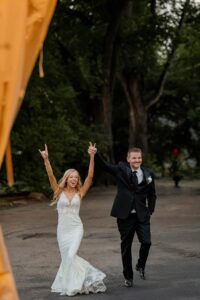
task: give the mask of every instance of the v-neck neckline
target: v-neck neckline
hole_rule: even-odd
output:
[[[71,206],[73,198],[74,198],[77,193],[76,191],[71,198],[70,200],[68,196],[67,196],[66,192],[63,191],[64,194],[69,203],[69,206]]]

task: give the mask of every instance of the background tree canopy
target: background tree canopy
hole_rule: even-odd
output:
[[[75,0],[60,0],[57,7],[44,47],[44,64],[45,76],[43,80],[38,77],[38,67],[35,68],[23,105],[15,123],[11,136],[16,180],[24,183],[37,190],[47,190],[48,183],[38,149],[47,143],[55,175],[60,178],[65,169],[72,166],[78,168],[83,176],[87,170],[88,155],[87,151],[88,141],[97,142],[99,151],[114,161],[125,158],[128,147],[133,145],[142,147],[150,166],[163,172],[165,163],[170,162],[173,148],[179,148],[185,160],[193,164],[198,171],[200,159],[200,145],[199,141],[200,131],[200,81],[199,77],[200,67],[199,57],[200,47],[200,6],[198,1],[148,0],[137,1],[125,0],[99,0],[95,1]],[[5,173],[3,168],[1,178],[5,179]]]

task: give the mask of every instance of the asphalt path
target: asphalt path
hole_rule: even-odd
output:
[[[79,255],[90,262],[91,264],[105,272],[107,276],[105,282],[108,290],[102,294],[77,295],[74,299],[103,300],[125,299],[146,300],[183,300],[187,299],[194,300],[200,300],[200,181],[183,181],[180,189],[174,188],[171,182],[157,181],[158,198],[155,212],[151,219],[152,244],[147,265],[147,280],[141,280],[137,272],[134,273],[134,288],[124,288],[120,250],[120,240],[115,219],[109,216],[116,189],[115,187],[105,188],[92,188],[87,197],[82,203],[80,215],[84,225],[84,237],[80,246]],[[30,202],[24,204],[14,208],[0,210],[0,223],[3,229],[7,247],[19,294],[21,300],[54,300],[64,298],[51,292],[50,287],[55,276],[60,262],[60,256],[57,244],[56,235],[57,213],[55,209],[49,206],[47,202]],[[136,236],[133,245],[133,265],[135,266],[138,256],[139,243]]]

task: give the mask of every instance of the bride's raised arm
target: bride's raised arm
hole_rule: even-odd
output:
[[[51,187],[54,193],[57,190],[58,186],[57,180],[56,179],[53,173],[53,172],[48,156],[48,149],[46,143],[45,145],[45,149],[41,151],[40,149],[39,151],[44,160],[45,167],[47,172]]]
[[[91,185],[92,185],[94,173],[94,157],[97,151],[96,146],[96,144],[92,144],[90,141],[89,145],[90,144],[88,151],[90,158],[88,170],[88,174],[85,180],[81,190],[80,193],[81,198],[83,198],[86,194]]]

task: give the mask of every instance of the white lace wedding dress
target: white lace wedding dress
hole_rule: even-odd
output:
[[[57,238],[60,252],[61,256],[61,263],[55,279],[51,287],[52,292],[56,292],[62,295],[74,296],[75,294],[82,293],[88,294],[90,292],[96,293],[99,292],[103,292],[106,290],[106,286],[104,285],[103,280],[106,276],[103,272],[95,268],[88,262],[77,255],[78,250],[83,236],[83,225],[81,220],[79,216],[80,202],[80,197],[77,192],[70,202],[63,191],[62,192],[59,199],[57,203],[58,217]]]

